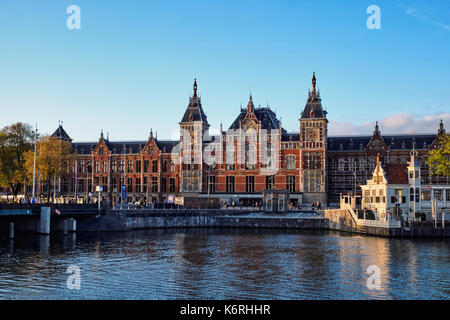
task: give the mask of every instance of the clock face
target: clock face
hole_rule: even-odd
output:
[[[311,142],[315,142],[319,140],[319,135],[318,128],[307,128],[306,131],[306,141]]]

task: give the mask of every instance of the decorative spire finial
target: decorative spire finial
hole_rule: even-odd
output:
[[[374,135],[380,135],[379,126],[378,125],[378,121],[376,121],[375,130],[374,131]]]
[[[193,97],[197,97],[197,84],[196,79],[194,79],[193,90]]]
[[[151,127],[150,134],[150,138],[153,138],[153,132]]]
[[[101,129],[101,133],[100,138],[102,141],[104,139],[103,130],[104,129]]]
[[[315,72],[313,72],[312,85],[312,95],[315,95],[316,93],[316,81]]]
[[[445,131],[443,123],[443,119],[441,119],[440,122],[439,126],[438,135],[446,133],[445,132]]]
[[[254,112],[254,105],[252,99],[252,95],[250,91],[250,95],[248,104],[247,108],[248,106],[248,112]]]

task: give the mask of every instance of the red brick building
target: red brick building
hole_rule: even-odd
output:
[[[103,186],[102,198],[121,203],[123,185],[126,189],[127,201],[142,200],[163,202],[174,196],[186,195],[204,197],[218,197],[223,201],[233,201],[246,205],[261,202],[263,189],[288,189],[292,203],[328,202],[336,203],[341,193],[360,192],[359,185],[366,182],[374,168],[378,153],[383,165],[396,164],[406,164],[413,146],[417,151],[424,183],[449,183],[447,178],[430,176],[424,162],[429,151],[436,147],[439,136],[445,134],[442,121],[436,134],[420,135],[382,135],[377,123],[372,136],[327,137],[327,112],[323,110],[320,94],[316,88],[316,79],[314,74],[308,99],[299,119],[299,132],[290,133],[285,131],[275,113],[270,107],[255,108],[251,94],[247,107],[242,109],[228,129],[215,136],[209,136],[209,124],[194,82],[193,95],[180,122],[180,139],[176,141],[160,140],[153,136],[152,130],[147,140],[129,142],[111,141],[101,133],[99,140],[91,143],[72,142],[77,154],[76,160],[65,175],[58,180],[56,188],[58,197],[85,199],[93,197],[96,186]],[[60,125],[52,136],[73,141]]]

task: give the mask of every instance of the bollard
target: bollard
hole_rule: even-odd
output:
[[[67,235],[68,233],[68,220],[66,219],[64,219],[64,235]]]
[[[50,234],[50,207],[41,207],[40,220],[40,228],[39,233],[44,234]]]
[[[11,222],[10,225],[9,239],[14,239],[14,222]]]

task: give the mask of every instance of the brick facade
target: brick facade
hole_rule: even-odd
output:
[[[194,83],[194,93],[180,123],[181,135],[178,141],[158,140],[151,131],[148,140],[129,142],[113,142],[101,134],[98,142],[88,143],[71,142],[77,152],[76,161],[57,183],[57,196],[88,199],[99,185],[103,186],[103,198],[116,202],[121,202],[122,186],[126,184],[128,200],[166,201],[170,195],[189,195],[219,197],[224,201],[228,199],[245,204],[260,203],[264,189],[290,189],[291,200],[309,203],[315,201],[337,203],[340,194],[355,191],[360,192],[359,185],[365,183],[371,176],[378,154],[383,165],[407,162],[413,147],[417,152],[424,184],[437,183],[449,183],[448,178],[430,176],[424,163],[430,149],[436,148],[438,139],[445,131],[441,122],[437,134],[421,135],[382,135],[377,124],[372,136],[357,136],[335,137],[327,135],[327,114],[322,107],[320,94],[315,88],[316,79],[314,74],[312,90],[299,120],[299,132],[293,133],[286,132],[270,107],[254,108],[251,95],[247,108],[243,108],[227,131],[220,130],[220,135],[209,137],[209,125]],[[60,125],[53,135],[65,139],[71,139]],[[206,161],[207,153],[216,160],[213,164]],[[275,171],[270,168],[275,163]]]

